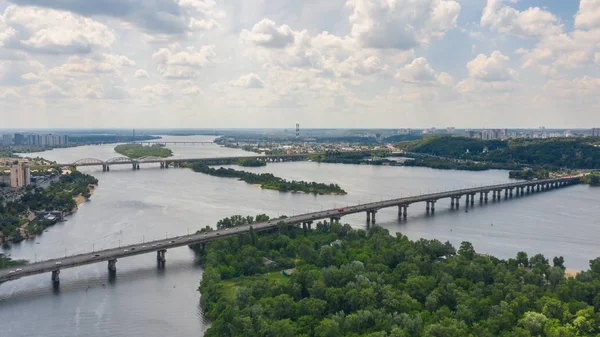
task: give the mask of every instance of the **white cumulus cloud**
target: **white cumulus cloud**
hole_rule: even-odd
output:
[[[114,33],[105,25],[90,19],[69,12],[35,7],[8,6],[3,15],[6,24],[13,27],[26,36],[17,42],[21,48],[42,53],[64,54],[83,53],[89,53],[98,48],[105,48],[111,46],[116,39]]]
[[[561,33],[562,31],[562,26],[559,19],[552,13],[537,7],[531,7],[524,11],[519,11],[511,7],[504,5],[504,0],[487,0],[487,4],[483,12],[480,22],[481,26],[489,26],[500,32],[514,35],[526,38],[538,37]]]
[[[153,54],[152,58],[158,65],[158,69],[163,77],[171,79],[179,79],[192,78],[196,77],[199,71],[207,64],[213,61],[216,56],[213,45],[202,46],[198,49],[191,47],[182,48],[179,44],[174,44],[166,48],[162,48]]]
[[[467,63],[468,72],[471,77],[486,82],[508,81],[516,78],[516,71],[510,68],[508,63],[509,63],[510,58],[504,55],[499,51],[494,51],[489,57],[483,54],[480,54],[474,59]]]
[[[264,83],[258,75],[253,73],[249,73],[241,76],[237,79],[233,81],[230,81],[230,85],[234,87],[249,88],[262,88],[264,87]]]
[[[453,0],[392,0],[388,1],[374,0],[348,0],[345,5],[353,11],[349,19],[352,25],[351,34],[363,47],[383,49],[388,48],[406,50],[423,45],[427,45],[436,40],[443,38],[447,31],[456,27],[456,22],[461,10],[460,4]]]

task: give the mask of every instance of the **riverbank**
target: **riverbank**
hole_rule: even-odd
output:
[[[5,206],[0,205],[0,243],[15,243],[26,239],[30,239],[41,233],[47,228],[62,220],[66,216],[76,211],[79,205],[89,199],[94,192],[98,183],[97,179],[89,175],[74,171],[69,174],[62,175],[57,182],[52,183],[45,189],[30,189],[18,201],[8,202]]]
[[[222,167],[215,169],[202,163],[196,163],[188,165],[193,171],[219,177],[230,178],[236,178],[254,186],[259,186],[263,189],[277,190],[281,192],[306,193],[325,195],[343,195],[348,194],[338,184],[326,184],[313,182],[297,181],[288,181],[269,173],[257,174],[244,171],[238,171],[230,168],[226,169]]]
[[[77,208],[83,203],[89,200],[94,193],[96,188],[97,188],[97,185],[92,184],[88,185],[88,196],[84,196],[83,194],[80,194],[72,198],[75,200],[77,207]]]

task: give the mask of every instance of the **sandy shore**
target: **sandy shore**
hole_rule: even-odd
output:
[[[72,198],[76,201],[77,207],[89,199],[81,195],[79,195]],[[87,187],[90,193],[90,197],[94,192],[97,186],[98,185],[91,185]]]

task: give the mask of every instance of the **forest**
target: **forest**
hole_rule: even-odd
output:
[[[578,168],[595,169],[600,168],[600,147],[589,138],[566,138],[528,139],[491,140],[487,141],[463,137],[435,136],[416,141],[398,143],[398,147],[406,151],[429,154],[444,157],[501,163],[514,163],[532,166],[539,166],[543,165],[553,168]]]
[[[213,176],[231,178],[237,178],[249,184],[259,185],[263,189],[269,189],[284,192],[299,192],[319,194],[347,194],[338,184],[328,184],[312,182],[298,181],[289,181],[269,173],[258,174],[244,171],[240,171],[229,168],[222,168],[216,169],[199,162],[191,164],[191,168],[196,172],[204,173]]]
[[[600,332],[600,258],[590,260],[590,269],[568,278],[564,276],[564,258],[555,256],[551,261],[541,254],[530,256],[524,251],[507,260],[479,254],[469,242],[463,242],[457,250],[450,243],[423,239],[412,241],[400,233],[392,237],[386,229],[374,225],[368,232],[337,223],[318,223],[315,230],[308,231],[292,226],[283,225],[268,233],[247,233],[231,238],[214,241],[198,252],[204,271],[199,290],[201,294],[200,304],[212,324],[204,336],[283,337],[291,336],[322,337],[348,336],[353,337],[493,337],[527,337],[534,336],[557,337],[595,336]]]
[[[60,211],[65,213],[69,213],[78,206],[73,197],[81,195],[86,199],[90,197],[89,185],[97,185],[98,180],[92,176],[76,171],[74,171],[69,174],[60,176],[59,181],[53,183],[46,189],[31,187],[18,201],[8,202],[4,205],[0,204],[0,230],[8,241],[18,242],[24,239],[19,230],[20,226],[29,221],[29,224],[25,231],[30,234],[39,234],[48,226],[53,225],[55,222],[40,219],[28,220],[29,212],[44,211]]]
[[[145,157],[155,157],[164,158],[172,156],[173,154],[171,150],[162,146],[158,144],[155,144],[151,146],[145,146],[141,144],[122,144],[117,146],[113,149],[118,153],[129,158],[135,159]]]

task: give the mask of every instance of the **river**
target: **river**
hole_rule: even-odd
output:
[[[349,193],[344,196],[320,196],[286,193],[261,189],[237,180],[207,176],[187,169],[160,169],[158,164],[145,164],[136,172],[127,165],[113,165],[110,172],[102,172],[101,167],[81,168],[99,179],[99,185],[91,200],[81,205],[79,211],[36,238],[13,246],[3,253],[30,260],[57,257],[191,232],[231,215],[290,214],[415,194],[509,181],[507,171],[448,171],[414,167],[397,167],[290,162],[271,164],[265,167],[243,169],[255,172],[269,172],[285,178],[338,184]],[[198,285],[203,271],[194,261],[194,254],[186,247],[168,250],[166,269],[156,269],[155,255],[150,254],[118,260],[116,280],[109,281],[106,262],[62,271],[59,291],[52,288],[49,273],[0,284],[0,316],[3,322],[1,336],[198,336],[208,327],[199,307]],[[585,186],[574,186],[480,206],[478,202],[466,212],[463,198],[460,210],[450,210],[450,200],[438,201],[435,216],[425,214],[424,204],[411,205],[407,221],[397,219],[397,209],[381,210],[377,215],[378,224],[393,232],[401,232],[412,239],[433,238],[459,245],[461,241],[471,241],[478,252],[491,254],[501,258],[514,257],[521,249],[531,255],[541,252],[551,259],[556,255],[564,255],[568,268],[587,269],[589,260],[600,255],[597,206],[600,202],[598,190]],[[42,157],[63,163],[89,157],[105,160],[116,156],[114,144],[60,149],[29,155]],[[212,145],[168,145],[178,157],[250,156],[254,153]],[[365,228],[365,214],[344,217],[342,221],[358,228]],[[207,141],[215,138],[204,136],[164,137],[166,141],[174,140]]]

